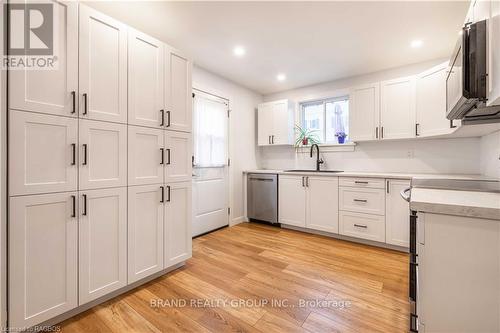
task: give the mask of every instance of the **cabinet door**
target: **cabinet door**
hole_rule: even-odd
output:
[[[80,107],[80,116],[92,119],[123,123],[127,123],[127,26],[84,5],[80,5],[79,38],[79,88],[81,95],[86,94]]]
[[[166,56],[165,63],[165,118],[166,116],[165,126],[169,129],[188,132],[191,132],[192,126],[192,99],[191,72],[191,62],[183,55],[179,52],[171,48],[165,47],[165,52]]]
[[[353,88],[350,93],[350,109],[349,118],[351,137],[351,141],[362,141],[379,139],[379,133],[380,103],[380,83],[374,83]]]
[[[57,69],[52,70],[15,70],[9,71],[9,107],[14,109],[77,117],[77,113],[78,71],[78,3],[70,1],[51,1],[56,8],[57,17],[54,29],[57,29],[58,46],[55,51]]]
[[[165,181],[166,183],[180,181],[187,181],[192,179],[192,142],[190,133],[167,131],[165,137]]]
[[[146,185],[144,186],[132,186],[128,188],[128,284],[132,283],[148,276],[163,269],[163,234],[164,204],[161,202],[164,197],[163,186],[157,185]]]
[[[127,187],[103,189],[79,192],[80,204],[79,237],[79,306],[105,295],[126,285],[127,279]]]
[[[165,207],[164,232],[165,268],[169,267],[190,258],[192,254],[192,238],[191,233],[192,209],[191,211],[192,193],[191,182],[175,183],[167,184],[165,198],[166,202]]]
[[[450,127],[450,122],[446,117],[446,76],[447,62],[418,75],[417,80],[416,108],[417,124],[415,130],[417,135],[422,137],[449,133],[452,129]]]
[[[271,145],[271,139],[273,124],[272,105],[268,103],[259,105],[258,110],[258,145],[260,146]]]
[[[153,127],[161,127],[165,125],[164,94],[164,46],[160,41],[132,29],[129,29],[128,34],[128,118],[129,124],[139,125]]]
[[[92,189],[110,187],[118,187],[127,185],[127,126],[120,124],[110,123],[88,120],[80,120],[79,138],[81,151],[79,173],[79,189]]]
[[[308,177],[306,182],[307,186],[307,212],[306,227],[312,229],[335,233],[338,233],[339,228],[338,219],[338,210],[339,206],[338,201],[338,177]]]
[[[10,198],[9,223],[9,327],[30,327],[77,307],[77,246],[78,224],[76,214],[76,192],[66,192],[62,193],[16,197]]]
[[[386,207],[386,243],[405,247],[409,247],[409,204],[400,196],[400,192],[410,186],[410,182],[405,180],[387,180]]]
[[[9,151],[9,169],[11,170],[9,178],[9,195],[18,195],[70,191],[75,191],[77,187],[77,166],[76,155],[78,126],[77,119],[10,110]]]
[[[160,184],[164,181],[164,166],[166,156],[164,152],[164,140],[165,130],[133,126],[128,126],[128,181],[129,185]]]
[[[281,100],[283,101],[278,101],[272,104],[272,123],[271,144],[279,144],[283,145],[288,144],[292,144],[293,136],[291,136],[292,132],[293,123],[293,119],[290,115],[291,113],[288,107],[288,100]]]
[[[411,138],[415,137],[415,117],[416,103],[415,99],[416,87],[416,80],[414,76],[399,79],[381,82],[381,129],[380,137],[383,139],[392,139]]]
[[[299,176],[284,176],[280,175],[278,183],[279,183],[279,223],[302,227],[306,227],[306,196],[305,177]]]

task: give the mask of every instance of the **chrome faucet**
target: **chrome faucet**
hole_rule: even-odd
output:
[[[318,145],[317,144],[313,144],[311,147],[310,152],[310,156],[312,159],[313,155],[313,150],[315,146],[317,151],[316,162],[316,171],[320,171],[320,165],[324,163],[323,159],[320,159],[320,150]]]

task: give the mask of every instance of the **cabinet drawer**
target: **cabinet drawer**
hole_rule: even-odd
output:
[[[339,188],[340,204],[340,210],[381,215],[385,215],[385,193],[383,189],[370,189],[372,188],[362,189],[343,187]]]
[[[339,214],[339,229],[341,235],[381,242],[385,242],[385,217],[383,216],[359,213],[341,211]]]
[[[360,178],[340,177],[339,185],[341,186],[365,188],[374,188],[385,189],[385,180],[381,178]]]

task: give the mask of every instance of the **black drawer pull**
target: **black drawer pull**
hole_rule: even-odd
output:
[[[353,183],[358,184],[367,184],[370,182],[366,181],[356,181]]]
[[[367,229],[367,225],[354,224],[355,227]]]
[[[354,202],[358,202],[367,203],[367,200],[365,199],[353,199]]]

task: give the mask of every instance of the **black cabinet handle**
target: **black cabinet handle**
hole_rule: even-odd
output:
[[[419,136],[420,135],[418,129],[419,129],[419,125],[421,124],[417,123],[415,125],[415,136]]]
[[[355,184],[368,184],[368,181],[354,181]]]
[[[309,187],[309,177],[306,177],[306,187]]]
[[[274,144],[274,135],[272,135],[271,138],[271,143]]]
[[[367,229],[367,226],[366,225],[354,224],[355,227]]]
[[[82,145],[83,149],[83,158],[84,156],[83,160],[82,165],[87,165],[88,160],[87,162],[88,149],[87,144],[84,144]]]
[[[379,127],[377,126],[375,130],[376,138],[377,140],[379,136]]]
[[[84,105],[83,115],[87,115],[88,113],[88,95],[87,93],[83,93],[83,97]]]
[[[384,136],[384,128],[382,125],[381,130],[381,137],[383,140]]]
[[[166,111],[167,117],[167,123],[166,127],[170,127],[171,125],[171,111]]]
[[[85,216],[87,215],[87,195],[85,194],[82,195],[83,201],[83,210],[82,215]]]
[[[302,177],[302,186],[305,187],[304,182],[304,178],[306,177]]]
[[[160,110],[161,117],[161,121],[160,126],[164,126],[164,121],[165,123],[164,118],[164,110],[162,110],[164,109]]]
[[[72,109],[71,113],[73,114],[76,113],[76,91],[72,91],[71,93],[72,97]]]
[[[76,197],[75,195],[71,195],[72,201],[72,213],[71,217],[76,217]]]
[[[71,165],[75,165],[76,163],[76,143],[73,143],[71,144],[72,148],[72,160]]]
[[[171,200],[171,187],[169,186],[167,186],[167,200],[165,201],[170,202]]]
[[[271,144],[271,136],[268,136],[268,143]]]
[[[387,180],[386,183],[386,193],[389,194],[390,192],[390,187],[389,180]]]
[[[367,203],[367,200],[365,199],[353,199],[354,202],[358,202]]]
[[[455,128],[458,126],[454,125],[453,120],[454,119],[451,119],[450,122],[450,128]]]
[[[163,165],[164,163],[164,148],[160,148],[160,152],[161,156],[160,165]]]
[[[166,164],[169,165],[171,164],[171,149],[169,148],[166,149],[167,153],[167,160]]]
[[[164,197],[164,186],[160,186],[161,194],[161,198],[160,203],[164,203],[165,202]]]

